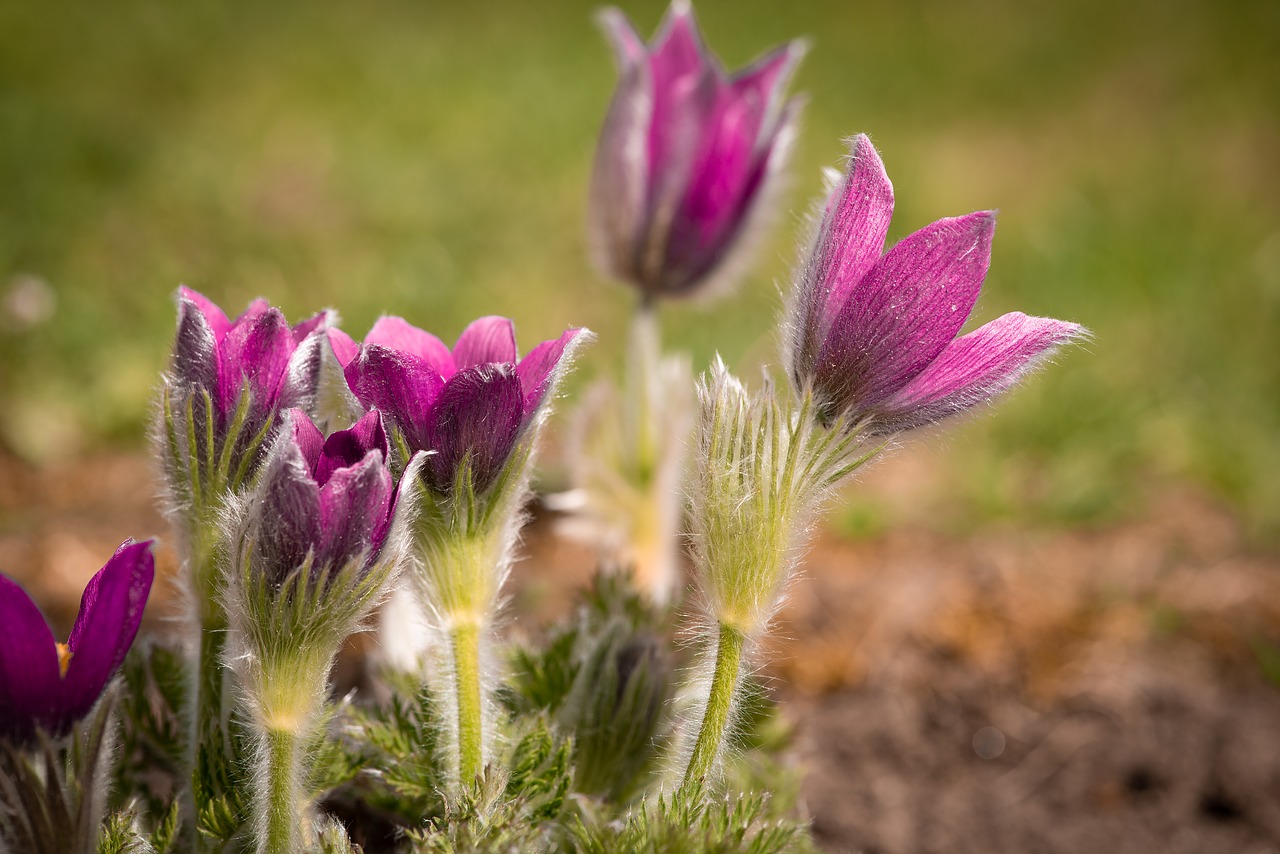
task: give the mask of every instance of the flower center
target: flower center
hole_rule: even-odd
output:
[[[60,676],[65,678],[73,654],[66,643],[56,643],[59,664]]]

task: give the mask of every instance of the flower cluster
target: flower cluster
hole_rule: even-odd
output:
[[[964,333],[989,270],[995,216],[985,211],[936,221],[884,250],[895,196],[881,160],[866,135],[854,138],[846,172],[822,207],[796,272],[782,334],[787,381],[750,389],[717,360],[694,388],[690,360],[661,353],[657,303],[732,278],[765,213],[792,138],[800,102],[784,93],[801,48],[793,41],[731,76],[705,48],[686,1],[677,0],[650,44],[614,9],[602,17],[621,75],[599,141],[592,185],[593,228],[605,271],[641,291],[621,391],[607,386],[579,423],[574,469],[588,511],[638,573],[602,577],[575,622],[538,653],[505,654],[498,632],[501,597],[525,515],[536,445],[562,378],[592,333],[576,326],[520,355],[511,319],[485,316],[466,326],[452,345],[396,316],[383,316],[359,342],[326,310],[295,326],[261,298],[234,319],[197,291],[179,289],[177,331],[153,431],[190,611],[179,666],[149,647],[126,662],[155,573],[149,542],[126,541],[89,584],[67,643],[59,643],[22,587],[0,575],[0,850],[93,850],[104,796],[112,698],[100,699],[122,664],[133,696],[121,728],[126,763],[161,756],[163,794],[136,784],[113,821],[111,850],[256,850],[265,854],[354,850],[341,825],[317,807],[323,789],[335,812],[368,813],[430,849],[628,850],[705,848],[708,839],[745,841],[755,851],[782,849],[802,831],[763,823],[763,811],[712,800],[753,662],[821,511],[838,486],[898,436],[964,412],[1009,390],[1062,346],[1088,334],[1078,324],[1012,312]],[[379,625],[384,648],[406,647],[403,613],[430,630],[409,655],[384,654],[408,673],[366,672],[382,691],[376,712],[334,702],[330,675],[342,644],[394,596]],[[697,664],[681,671],[661,643],[685,588],[675,568],[689,543]],[[659,777],[662,756],[680,777],[651,811],[631,799]],[[674,674],[684,672],[683,697],[675,698]]]

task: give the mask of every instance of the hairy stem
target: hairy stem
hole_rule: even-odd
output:
[[[474,622],[455,625],[450,631],[453,656],[457,714],[459,784],[466,786],[481,772],[483,759],[483,742],[482,691],[479,656],[479,626]]]
[[[258,833],[258,851],[262,854],[293,854],[299,850],[303,835],[301,831],[302,815],[299,808],[300,758],[300,735],[291,729],[264,727],[258,735],[261,745],[260,768],[254,794]]]
[[[722,622],[719,627],[719,640],[712,679],[701,725],[681,786],[682,792],[704,780],[711,773],[729,723],[735,693],[737,688],[745,637],[740,630]]]

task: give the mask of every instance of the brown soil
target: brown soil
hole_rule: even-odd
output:
[[[1264,678],[1259,660],[1280,658],[1280,557],[1249,551],[1232,516],[1192,493],[1172,489],[1156,502],[1145,521],[1094,531],[987,529],[962,538],[942,536],[909,519],[889,534],[854,542],[821,535],[774,633],[767,672],[797,729],[805,804],[820,844],[832,851],[901,852],[1280,852],[1280,687]],[[152,500],[153,482],[141,456],[103,456],[40,472],[0,458],[0,567],[26,584],[65,635],[83,584],[125,536],[143,537],[166,530]],[[535,631],[543,616],[563,612],[593,567],[589,552],[556,539],[549,524],[535,524],[528,537],[529,559],[515,571],[517,598],[512,619],[512,632]],[[885,465],[865,488],[893,503],[893,484],[912,471],[909,459]],[[175,612],[173,586],[161,584],[150,611],[153,621]],[[161,546],[161,570],[172,573],[172,551]]]

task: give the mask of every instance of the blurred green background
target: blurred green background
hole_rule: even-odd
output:
[[[358,337],[382,311],[400,314],[450,340],[474,315],[503,312],[516,318],[523,349],[574,322],[601,333],[579,370],[579,381],[615,370],[632,295],[595,277],[585,255],[584,199],[596,133],[615,80],[611,59],[591,20],[594,3],[275,0],[271,2],[11,0],[0,8],[0,444],[35,462],[115,445],[141,449],[153,391],[171,339],[176,284],[197,287],[235,313],[252,297],[265,294],[295,319],[333,305]],[[710,305],[678,305],[666,310],[668,340],[693,350],[700,365],[717,349],[744,372],[775,358],[774,320],[810,200],[822,190],[821,168],[840,163],[845,136],[867,130],[879,146],[899,196],[891,240],[940,217],[988,207],[1002,211],[993,264],[976,322],[1014,308],[1081,321],[1097,334],[1005,404],[1000,415],[959,426],[937,458],[953,491],[946,525],[1028,520],[1098,525],[1140,515],[1160,490],[1188,484],[1232,506],[1259,543],[1280,541],[1280,2],[1080,1],[1038,4],[1020,0],[774,3],[729,0],[697,4],[708,43],[734,68],[780,40],[809,35],[813,45],[794,86],[810,98],[779,225],[738,294]],[[624,7],[644,34],[658,25],[663,4],[637,1]],[[875,527],[875,509],[855,504],[843,517],[847,531]]]

